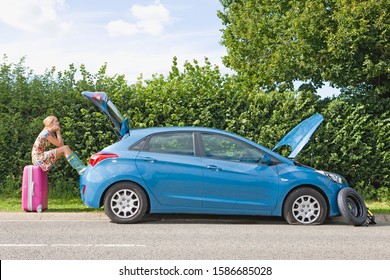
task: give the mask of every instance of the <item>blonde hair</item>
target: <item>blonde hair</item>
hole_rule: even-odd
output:
[[[49,127],[52,123],[56,117],[54,116],[50,116],[46,117],[43,121],[43,123],[45,127]]]

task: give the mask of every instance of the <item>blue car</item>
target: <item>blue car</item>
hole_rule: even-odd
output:
[[[197,127],[161,127],[130,130],[128,119],[124,118],[104,92],[81,92],[84,96],[103,111],[113,123],[120,140],[92,156],[84,173],[80,178],[80,189],[82,201],[88,206],[95,208],[104,207],[106,215],[115,223],[134,223],[140,221],[146,213],[167,213],[283,216],[288,223],[305,225],[322,224],[326,218],[340,215],[340,203],[349,216],[365,221],[364,214],[366,210],[355,196],[345,179],[338,174],[314,169],[300,164],[292,160],[309,140],[310,137],[323,120],[321,114],[316,114],[300,123],[275,146],[274,150],[285,145],[290,146],[291,153],[288,159],[275,152],[249,140],[232,133],[217,129]],[[340,191],[347,189],[347,194],[340,198]]]

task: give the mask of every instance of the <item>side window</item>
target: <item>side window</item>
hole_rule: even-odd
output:
[[[260,161],[263,156],[263,152],[248,144],[239,140],[227,136],[216,134],[210,134],[203,133],[201,136],[205,151],[205,156],[208,158],[224,160],[245,163],[251,163],[256,164]]]
[[[176,132],[174,133],[164,133],[155,135],[151,137],[148,143],[143,150],[146,151],[160,153],[164,153],[181,155],[194,156],[194,147],[193,132]]]
[[[145,139],[144,139],[140,141],[134,145],[130,147],[129,146],[129,150],[136,151],[140,151],[143,147],[146,141]]]

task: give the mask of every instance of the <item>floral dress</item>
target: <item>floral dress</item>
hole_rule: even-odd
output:
[[[47,138],[49,136],[50,132],[47,130],[43,130],[38,136],[33,146],[32,151],[32,161],[33,165],[38,166],[40,166],[43,171],[48,171],[51,167],[56,161],[56,149],[45,151],[46,146],[47,147],[51,145]]]

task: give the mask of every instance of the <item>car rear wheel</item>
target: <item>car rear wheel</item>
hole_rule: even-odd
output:
[[[148,202],[147,197],[143,189],[137,185],[133,183],[129,182],[120,182],[110,187],[105,196],[104,205],[105,213],[113,222],[118,223],[136,223],[142,219],[146,211]]]
[[[289,194],[285,201],[283,209],[283,213],[284,217],[289,224],[298,224],[305,225],[322,224],[325,220],[327,216],[327,205],[325,200],[323,196],[317,191],[311,188],[305,188],[296,189]]]

